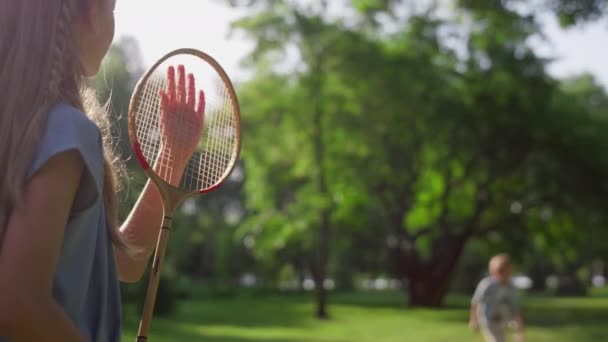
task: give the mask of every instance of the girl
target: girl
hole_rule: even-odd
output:
[[[155,245],[162,216],[162,207],[159,194],[153,185],[147,184],[124,224],[119,228],[117,219],[116,180],[117,161],[112,154],[107,127],[107,118],[96,109],[94,96],[83,90],[85,79],[96,74],[113,38],[115,0],[0,0],[0,337],[1,341],[119,341],[121,318],[119,280],[133,282],[140,278]],[[161,144],[168,151],[174,143],[184,144],[184,139],[198,140],[202,126],[202,115],[196,113],[190,93],[195,84],[189,84],[187,100],[184,70],[179,68],[177,87],[173,69],[169,71],[169,89],[163,96],[164,108],[169,101],[201,121],[195,134],[179,136],[168,130]],[[161,122],[171,119],[165,110]]]

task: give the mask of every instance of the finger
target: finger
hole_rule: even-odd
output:
[[[204,121],[205,100],[205,96],[203,91],[201,90],[199,93],[199,97],[197,111],[196,110],[197,116],[202,120],[200,121]]]
[[[163,116],[162,114],[167,112],[168,108],[169,100],[168,94],[166,92],[161,90],[160,92],[159,90],[160,102],[161,116],[161,120],[165,119],[164,118],[164,114]]]
[[[167,74],[168,81],[167,92],[169,103],[175,101],[176,96],[175,91],[175,70],[173,66],[169,66]]]
[[[179,65],[178,68],[178,82],[177,95],[177,99],[178,103],[184,103],[186,100],[186,94],[185,73],[185,69],[183,65]]]
[[[160,107],[163,111],[167,109],[168,101],[168,96],[166,92],[162,90],[159,91],[160,103]]]
[[[194,110],[195,106],[196,96],[195,84],[195,80],[193,74],[189,74],[188,77],[188,88],[187,103],[187,107],[192,110]]]

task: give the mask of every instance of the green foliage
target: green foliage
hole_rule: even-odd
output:
[[[557,15],[562,26],[571,26],[580,22],[587,21],[596,20],[604,16],[608,10],[608,3],[604,0],[551,0],[549,3]]]
[[[585,22],[598,20],[604,17],[608,11],[608,2],[605,0],[545,0],[528,3],[521,0],[505,0],[495,1],[473,0],[458,0],[460,6],[477,11],[481,10],[490,11],[501,10],[507,8],[522,7],[532,12],[537,11],[550,11],[554,13],[563,27],[568,27]]]
[[[391,7],[397,1],[391,0],[352,0],[352,4],[355,9],[360,12],[368,16],[372,16],[375,14],[389,11]]]
[[[472,21],[471,30],[459,37],[466,47],[464,55],[446,44],[444,32],[458,26],[460,17],[441,18],[432,11],[410,16],[390,34],[368,22],[329,17],[311,7],[288,2],[269,3],[235,25],[259,43],[249,58],[258,74],[240,88],[250,143],[243,153],[247,169],[247,203],[252,213],[240,233],[256,235],[256,256],[269,258],[288,248],[310,249],[316,241],[311,229],[320,223],[315,212],[332,207],[332,224],[341,227],[338,237],[355,239],[380,234],[379,241],[390,241],[399,277],[428,281],[428,286],[449,282],[449,276],[435,280],[430,273],[450,275],[465,243],[474,236],[499,248],[525,245],[533,253],[551,254],[564,265],[591,258],[602,250],[582,254],[576,252],[589,238],[588,233],[605,235],[603,210],[597,205],[608,189],[601,175],[608,171],[605,154],[608,107],[605,92],[588,77],[562,82],[552,79],[545,70],[545,63],[529,46],[526,39],[540,30],[533,15],[522,16],[509,2],[460,1],[461,14],[468,14]],[[352,1],[353,9],[365,15],[390,14],[398,3],[389,1]],[[271,63],[289,47],[297,48],[300,65],[293,73],[278,72]],[[320,196],[316,185],[320,172],[326,177],[330,196]],[[315,138],[323,141],[324,166],[320,168],[315,157]],[[321,112],[323,132],[315,130],[314,113]]]

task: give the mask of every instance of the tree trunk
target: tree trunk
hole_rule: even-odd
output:
[[[539,292],[543,292],[547,290],[547,286],[546,281],[551,273],[551,269],[549,265],[543,260],[539,260],[541,261],[534,262],[530,268],[529,275],[532,281],[532,286],[530,291]]]
[[[322,57],[319,53],[312,64],[313,68],[318,71],[317,76],[314,80],[311,89],[312,98],[315,99],[314,107],[312,143],[314,147],[314,159],[317,167],[316,171],[317,175],[316,179],[318,190],[320,196],[331,201],[326,176],[326,159],[325,155],[326,151],[323,117],[324,114],[321,99],[323,92],[323,78]],[[314,276],[316,295],[316,307],[315,316],[320,319],[328,319],[327,306],[327,293],[324,284],[326,277],[329,252],[331,225],[330,221],[332,209],[332,204],[320,209],[319,215],[320,221],[318,236],[318,246],[315,265]]]
[[[409,285],[406,289],[409,295],[409,305],[413,307],[442,307],[459,259],[469,238],[468,234],[450,239],[449,243],[439,245],[441,252],[433,253],[430,261],[425,261],[418,257],[417,253],[411,251],[407,252],[400,248],[395,249],[395,254],[399,254],[398,259],[398,277],[407,279]],[[444,236],[444,241],[448,241]]]
[[[328,210],[323,210],[321,217],[321,223],[319,228],[318,247],[313,275],[315,285],[316,299],[316,305],[315,316],[319,319],[325,319],[329,318],[327,310],[327,291],[325,287],[325,282],[327,271],[326,272],[329,250],[329,238],[330,233],[329,222],[330,217]]]
[[[316,318],[324,320],[329,318],[327,310],[327,293],[323,283],[323,280],[319,279],[315,279],[316,304],[315,313]]]
[[[294,258],[291,263],[293,268],[296,273],[297,283],[296,290],[301,292],[302,290],[303,292],[303,285],[306,278],[305,270],[307,269],[306,264],[306,260],[304,260],[299,256],[295,258]]]
[[[413,307],[433,307],[435,308],[443,306],[443,300],[446,294],[447,286],[436,282],[432,279],[417,279],[408,283],[410,284],[409,291],[409,305]]]

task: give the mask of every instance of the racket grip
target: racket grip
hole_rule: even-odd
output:
[[[161,228],[149,277],[149,281],[144,304],[142,316],[139,327],[136,342],[143,342],[147,341],[148,334],[150,329],[156,297],[160,279],[162,262],[163,264],[167,244],[172,223],[172,218],[169,216],[165,216]]]

